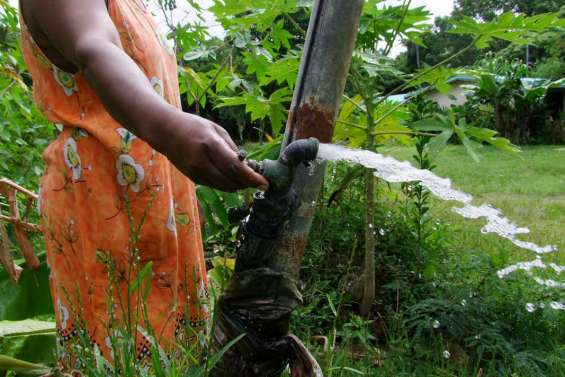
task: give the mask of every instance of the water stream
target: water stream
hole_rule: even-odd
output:
[[[498,276],[502,279],[517,271],[524,271],[538,284],[551,288],[565,289],[565,283],[543,279],[535,275],[533,270],[551,270],[559,275],[565,271],[565,266],[560,266],[553,263],[547,264],[541,259],[542,255],[556,252],[557,248],[553,245],[541,245],[518,238],[518,236],[530,233],[527,227],[520,227],[503,215],[501,211],[488,204],[482,205],[473,204],[474,199],[471,195],[453,188],[450,179],[440,177],[428,170],[419,169],[412,166],[409,162],[395,160],[397,159],[366,150],[356,150],[333,144],[321,144],[318,159],[335,162],[342,161],[361,165],[374,171],[376,176],[390,183],[398,183],[419,182],[435,196],[442,200],[455,202],[460,204],[452,208],[454,212],[468,219],[483,219],[487,222],[480,231],[485,234],[492,233],[506,239],[518,247],[536,253],[536,258],[532,261],[520,262],[498,271]],[[565,310],[565,304],[554,302],[549,305],[552,309]]]

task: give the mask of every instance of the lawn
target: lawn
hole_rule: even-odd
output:
[[[477,203],[489,203],[502,210],[505,215],[519,225],[529,227],[532,232],[525,239],[544,245],[549,244],[556,245],[559,251],[545,258],[545,260],[565,264],[565,227],[563,223],[565,219],[565,146],[544,146],[524,147],[519,154],[507,153],[485,147],[480,150],[481,161],[477,163],[469,156],[461,146],[448,146],[434,161],[437,166],[435,171],[439,176],[451,178],[454,186],[475,196]],[[452,213],[449,205],[440,202],[434,209],[436,215],[449,222],[458,235],[455,248],[462,251],[476,249],[486,250],[493,253],[507,254],[510,261],[535,259],[533,253],[520,250],[509,242],[492,235],[482,236],[479,232],[483,222],[466,220]],[[414,148],[400,147],[388,147],[380,152],[403,160],[410,160]]]

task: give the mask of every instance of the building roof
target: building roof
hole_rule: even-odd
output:
[[[434,85],[430,86],[406,93],[389,96],[388,100],[395,103],[401,103],[406,101],[410,98],[435,89]],[[538,78],[522,78],[521,81],[525,89],[530,90],[541,86],[550,84],[552,81],[548,79]],[[474,84],[478,82],[478,77],[467,75],[456,75],[451,77],[447,80],[447,84],[464,83]],[[565,90],[565,78],[552,82],[554,83],[548,88],[553,91],[558,91]],[[501,82],[507,79],[503,76],[496,76],[496,81]]]

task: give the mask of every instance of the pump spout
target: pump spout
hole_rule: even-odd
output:
[[[317,139],[313,138],[294,141],[284,149],[278,160],[265,160],[260,163],[253,161],[247,162],[251,167],[260,174],[264,176],[270,183],[270,187],[269,191],[273,193],[282,194],[289,191],[297,168],[301,163],[307,166],[315,160],[317,156],[319,148],[319,143]]]
[[[291,186],[298,166],[311,164],[317,158],[319,143],[315,138],[293,142],[285,149],[278,160],[265,160],[260,163],[250,162],[250,166],[267,178],[270,184],[269,191],[255,195],[250,215],[241,224],[236,252],[237,258],[234,275],[217,304],[217,319],[215,324],[213,341],[215,350],[219,351],[231,340],[242,334],[247,335],[228,351],[213,370],[212,377],[239,377],[279,376],[289,362],[296,368],[305,371],[310,371],[309,376],[321,376],[321,371],[315,360],[296,337],[289,334],[289,324],[292,311],[303,302],[298,287],[297,276],[293,275],[290,256],[281,245],[282,240],[280,236],[297,207],[297,196]]]

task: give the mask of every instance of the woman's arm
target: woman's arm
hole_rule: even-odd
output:
[[[53,51],[83,75],[97,94],[110,114],[121,124],[167,157],[178,169],[196,182],[227,191],[232,191],[248,187],[266,187],[269,183],[239,160],[235,145],[225,130],[212,122],[183,112],[169,104],[156,93],[143,73],[135,63],[122,49],[118,33],[108,13],[105,0],[21,0],[27,25],[46,44],[41,48]]]

